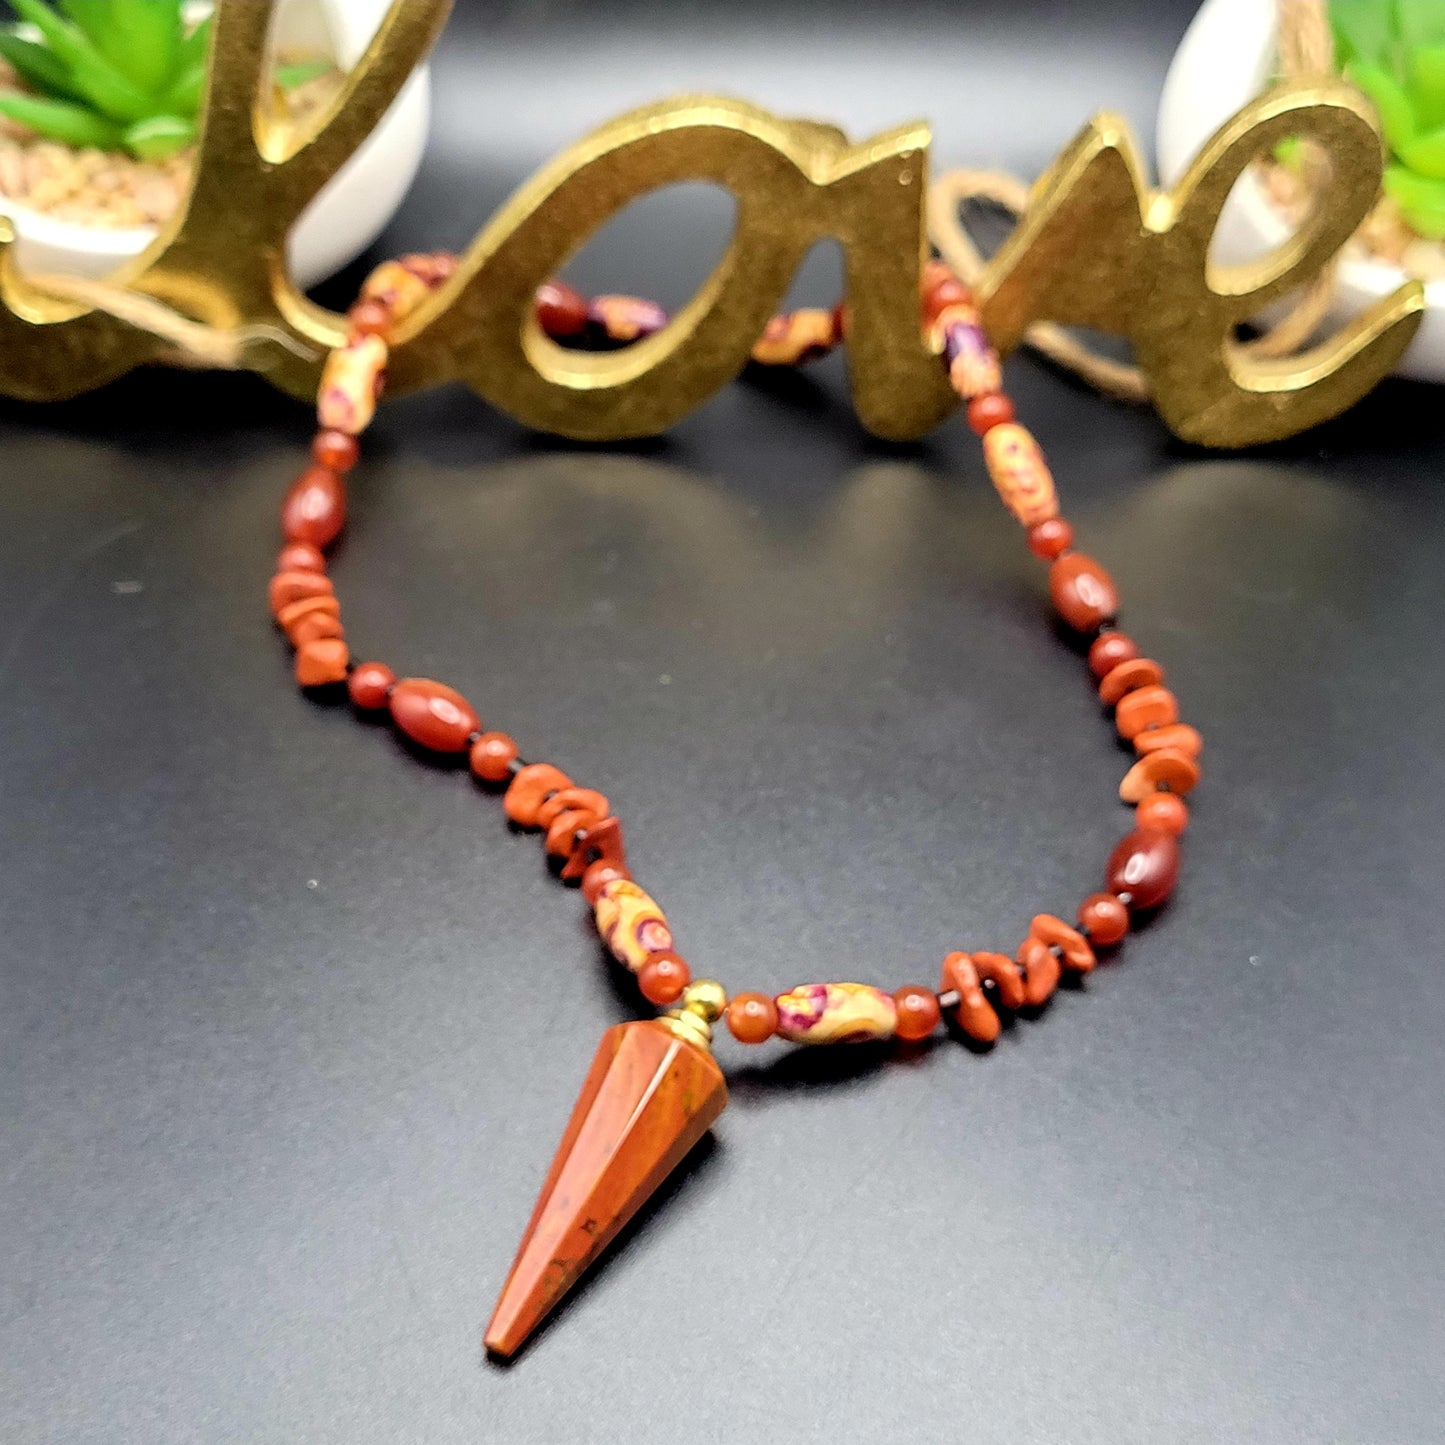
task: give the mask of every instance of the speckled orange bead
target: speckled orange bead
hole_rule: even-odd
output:
[[[724,1015],[728,1029],[739,1042],[751,1045],[764,1043],[775,1034],[778,1021],[778,1010],[772,998],[758,992],[745,992],[732,997],[727,1006]]]
[[[931,1034],[940,1022],[941,1012],[936,995],[926,988],[910,985],[897,989],[893,995],[897,1012],[894,1032],[897,1037],[910,1041],[921,1040]]]

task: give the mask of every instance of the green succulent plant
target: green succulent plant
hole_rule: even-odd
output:
[[[158,159],[177,153],[193,140],[204,83],[211,22],[188,29],[183,18],[183,0],[59,0],[58,7],[41,0],[7,0],[18,21],[0,29],[0,53],[37,93],[0,95],[0,112],[43,136],[71,146],[127,151],[141,159]]]
[[[1445,0],[1329,0],[1329,16],[1344,74],[1375,103],[1390,154],[1383,185],[1410,228],[1428,239],[1445,239]]]

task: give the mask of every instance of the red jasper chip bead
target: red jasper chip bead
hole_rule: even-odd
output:
[[[764,1044],[775,1033],[778,1022],[778,1011],[774,1000],[763,994],[755,992],[744,992],[733,997],[726,1006],[725,1019],[729,1030],[739,1042],[750,1045]]]
[[[572,338],[581,334],[586,330],[588,318],[588,304],[585,298],[572,287],[560,281],[552,280],[539,287],[535,295],[535,304],[538,323],[545,334],[554,339]]]
[[[1117,667],[1140,656],[1140,652],[1136,643],[1124,633],[1116,630],[1110,630],[1098,637],[1090,647],[1088,658],[1090,668],[1095,677],[1101,680]]]
[[[896,1008],[895,1036],[908,1041],[921,1040],[931,1034],[941,1021],[941,1011],[937,997],[932,991],[922,987],[909,985],[896,990],[893,996]]]
[[[1030,528],[1026,535],[1027,545],[1034,554],[1044,560],[1052,560],[1058,557],[1072,545],[1074,534],[1072,526],[1063,518],[1056,517],[1044,521]]]
[[[296,571],[321,573],[325,571],[326,564],[324,554],[316,547],[308,543],[291,543],[281,549],[277,559],[276,569],[278,573]]]
[[[1118,943],[1127,935],[1129,924],[1129,911],[1115,895],[1107,893],[1095,893],[1086,898],[1080,906],[1078,914],[1078,925],[1095,946],[1108,947]]]
[[[966,414],[967,423],[974,432],[981,437],[995,426],[1012,422],[1017,414],[1010,399],[1002,393],[982,393],[971,399],[967,405]]]
[[[328,686],[343,681],[347,675],[349,652],[345,641],[333,638],[324,638],[305,643],[298,649],[295,665],[296,678],[299,685],[306,688]]]
[[[278,617],[285,608],[296,602],[315,597],[334,595],[334,584],[323,574],[307,571],[303,572],[284,572],[276,574],[269,585],[269,599],[272,613]]]
[[[1171,894],[1177,881],[1180,863],[1180,848],[1175,836],[1161,831],[1141,829],[1129,834],[1116,845],[1106,865],[1105,887],[1126,902],[1131,910],[1150,909],[1163,903]]]
[[[673,1004],[678,1000],[691,981],[691,970],[685,961],[673,951],[659,951],[649,955],[638,972],[639,987],[644,997],[656,1006],[663,1007]]]
[[[446,753],[457,753],[466,750],[479,726],[478,716],[466,699],[449,687],[428,679],[407,679],[395,684],[389,700],[392,717],[398,728],[415,743],[429,750]]]
[[[389,667],[377,662],[369,662],[360,665],[353,670],[348,681],[349,696],[354,705],[365,710],[380,710],[387,706],[391,689],[396,683],[395,675]]]
[[[472,744],[469,760],[471,770],[480,780],[497,785],[510,779],[512,765],[519,755],[518,744],[508,735],[501,732],[486,732]]]
[[[339,474],[323,466],[313,466],[300,477],[288,493],[282,507],[281,518],[283,534],[288,542],[305,542],[317,548],[325,548],[335,540],[344,526],[346,509],[344,485]]]
[[[345,473],[353,469],[359,458],[359,443],[356,437],[346,432],[335,429],[323,429],[316,434],[312,446],[313,457],[318,465],[337,473]]]

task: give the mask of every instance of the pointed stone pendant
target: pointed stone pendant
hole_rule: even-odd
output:
[[[537,1202],[484,1338],[487,1350],[504,1357],[512,1355],[572,1285],[709,1128],[728,1102],[724,1077],[706,1046],[708,1030],[671,1017],[617,1025],[604,1035]]]

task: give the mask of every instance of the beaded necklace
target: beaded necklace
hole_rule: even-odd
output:
[[[1083,975],[1124,939],[1135,916],[1159,907],[1175,888],[1188,810],[1184,798],[1200,780],[1201,736],[1183,721],[1162,669],[1116,626],[1119,597],[1100,564],[1075,549],[1046,461],[1001,388],[1000,365],[966,289],[942,262],[928,263],[921,284],[922,320],[982,445],[988,472],[1035,555],[1047,563],[1050,594],[1057,616],[1082,640],[1099,698],[1138,755],[1118,788],[1136,823],[1106,861],[1103,890],[1085,897],[1072,924],[1050,913],[1036,914],[1015,953],[954,951],[943,959],[939,989],[910,985],[892,991],[851,981],[804,984],[774,998],[756,991],[729,995],[718,981],[693,977],[658,903],[632,878],[619,821],[606,797],[551,764],[524,760],[510,735],[485,730],[465,697],[439,681],[398,677],[384,664],[352,659],[323,554],[345,525],[345,482],[382,390],[393,328],[454,273],[455,257],[428,254],[385,263],[370,276],[350,313],[348,336],[327,360],[320,387],[313,464],[290,489],[280,513],[285,542],[270,587],[271,611],[296,650],[296,679],[307,690],[345,687],[356,709],[383,712],[419,749],[467,757],[479,782],[499,794],[510,822],[538,832],[561,880],[579,884],[602,940],[662,1016],[618,1025],[605,1033],[486,1332],[486,1348],[509,1357],[717,1118],[727,1102],[726,1083],[710,1049],[712,1026],[721,1019],[740,1043],[842,1044],[889,1038],[920,1041],[946,1021],[985,1046],[999,1036],[1001,1019],[1042,1009],[1066,972]],[[623,295],[586,298],[555,280],[536,293],[536,320],[546,336],[563,345],[626,345],[662,329],[669,317],[653,302]],[[753,350],[753,361],[771,366],[800,364],[846,340],[847,308],[798,310],[772,319]]]

